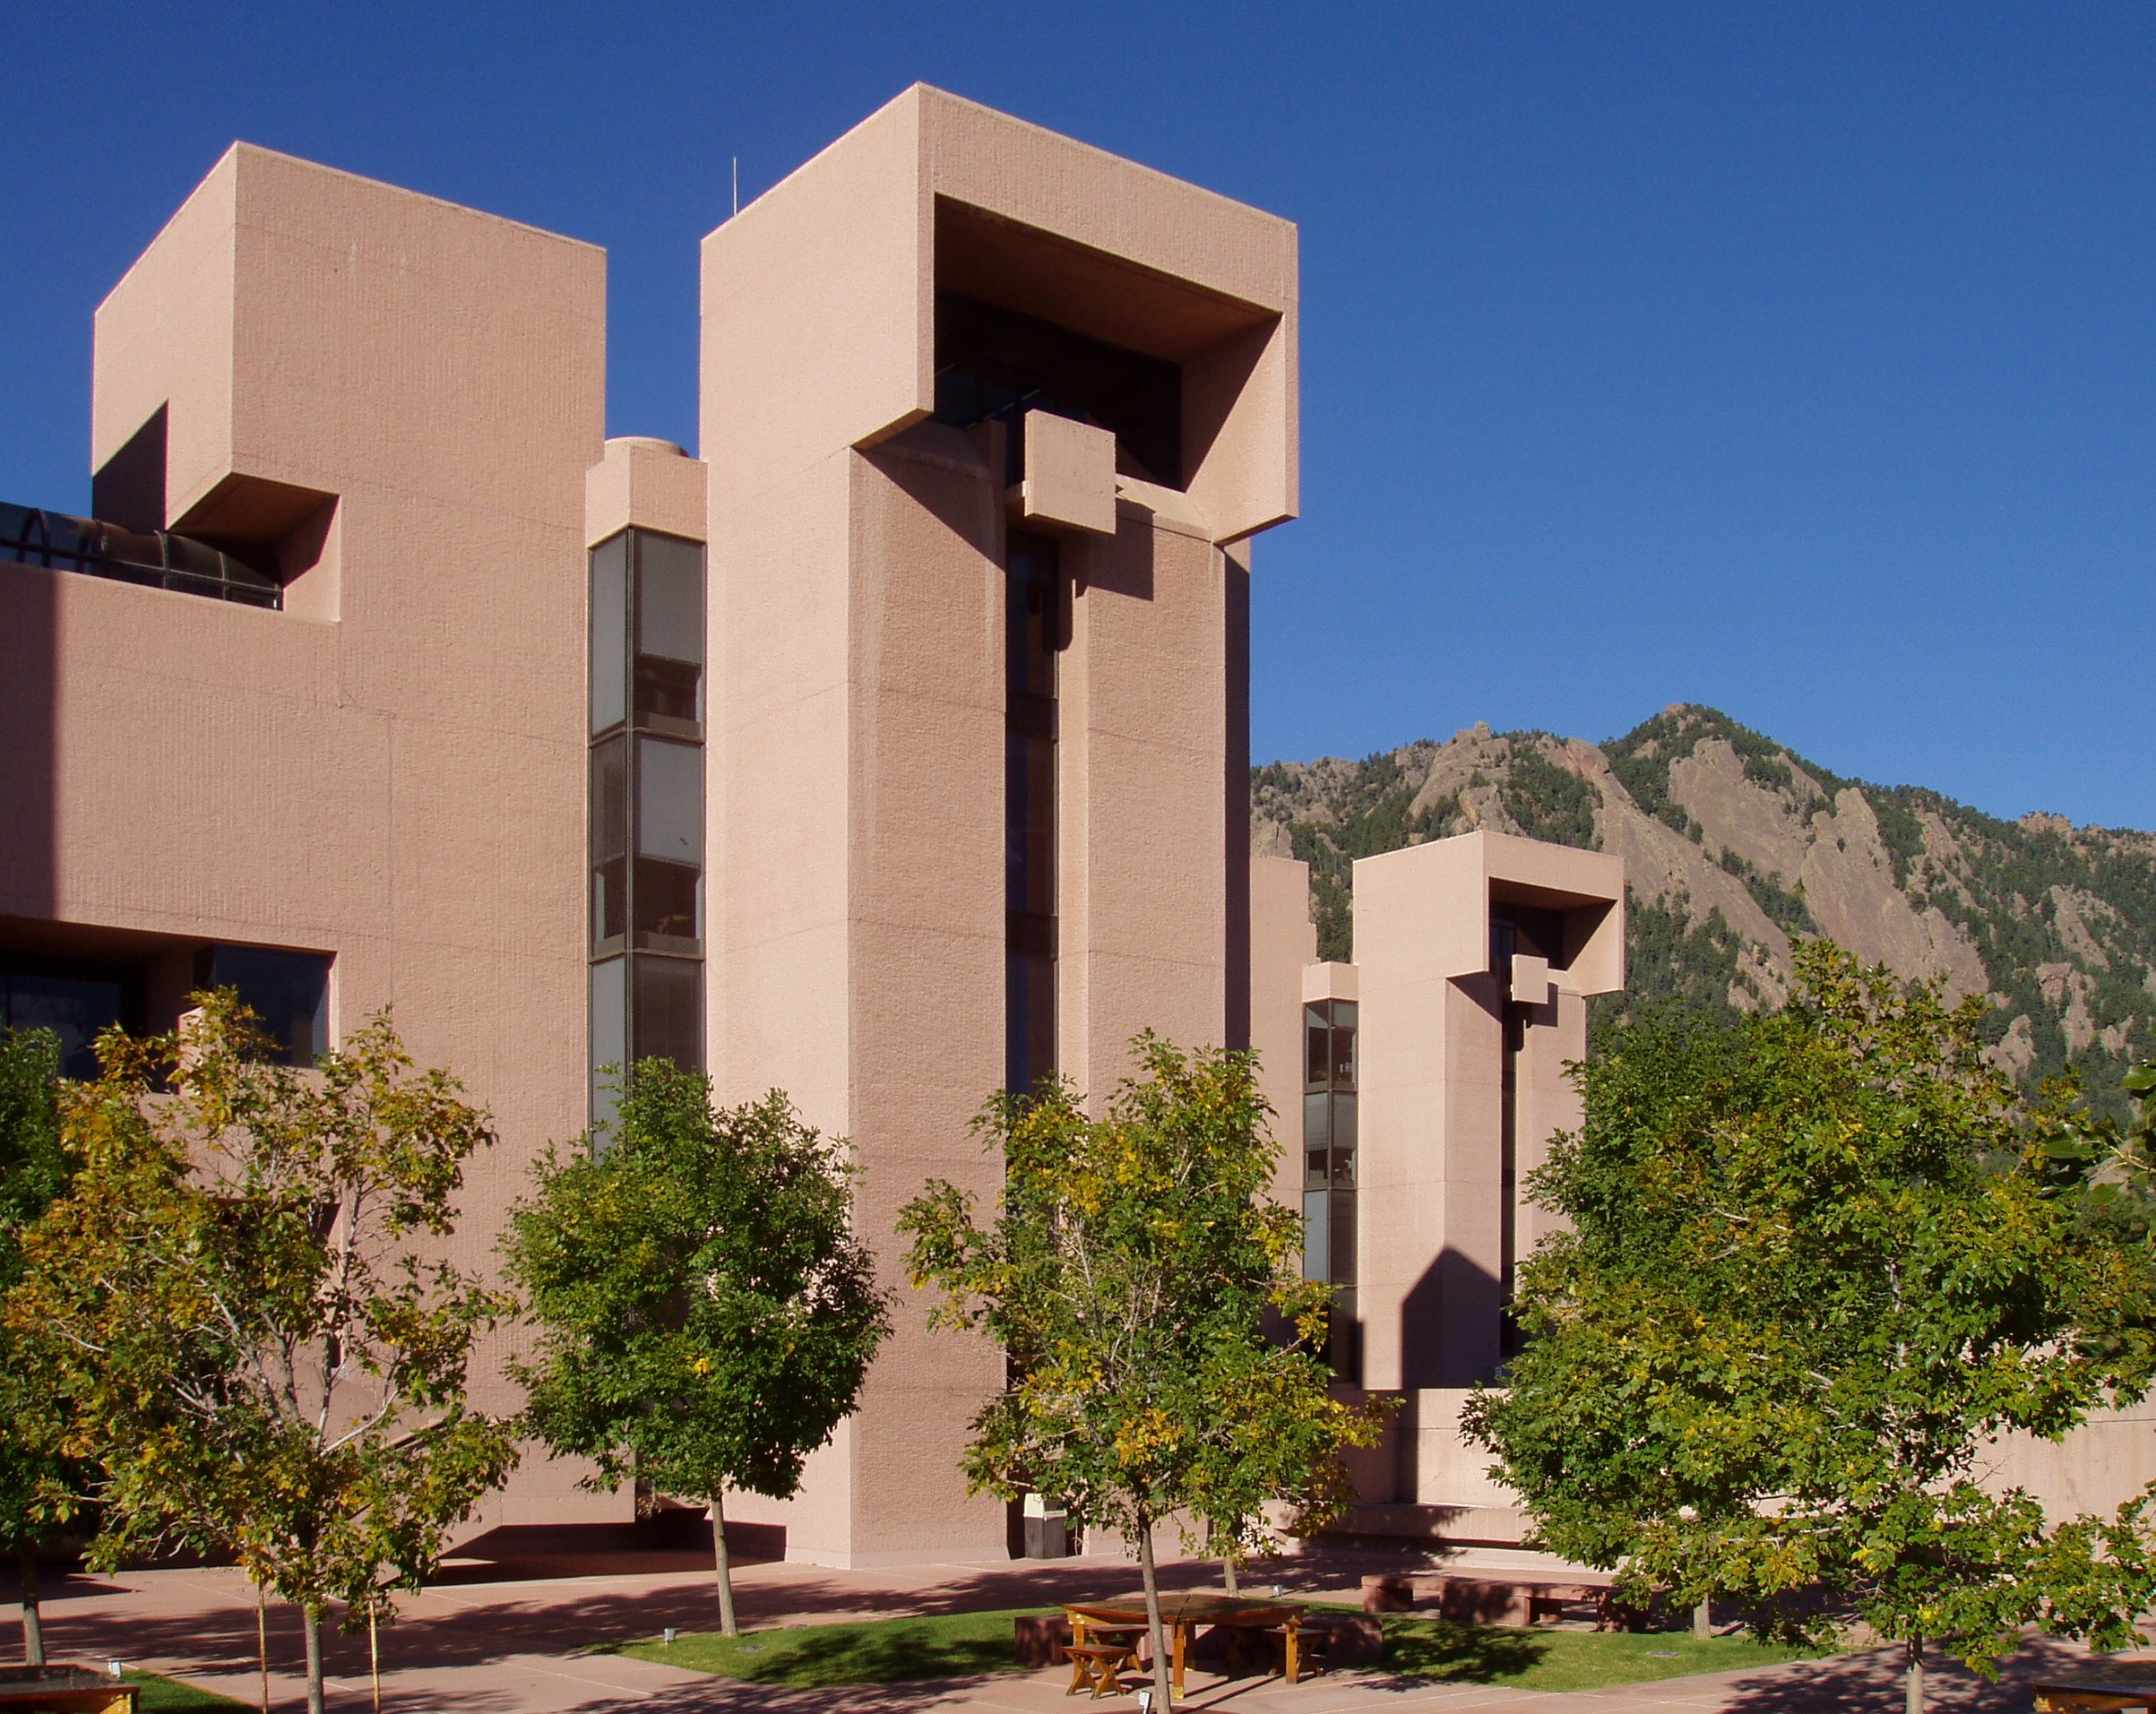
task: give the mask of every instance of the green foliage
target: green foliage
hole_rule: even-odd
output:
[[[469,1408],[464,1390],[471,1348],[513,1305],[434,1255],[453,1228],[464,1162],[493,1136],[445,1072],[416,1073],[384,1013],[307,1072],[269,1063],[251,1017],[229,990],[206,996],[177,1036],[137,1042],[112,1031],[100,1044],[102,1077],[65,1094],[62,1140],[82,1163],[70,1187],[22,1240],[26,1270],[5,1305],[11,1337],[27,1340],[74,1411],[67,1450],[103,1467],[95,1492],[105,1526],[90,1555],[98,1565],[172,1543],[235,1555],[249,1576],[304,1609],[310,1628],[332,1599],[390,1618],[383,1582],[417,1588],[437,1563],[448,1534],[514,1466],[512,1425]]]
[[[1363,760],[1339,797],[1332,818],[1324,822],[1296,820],[1288,825],[1292,853],[1311,869],[1314,919],[1318,929],[1319,958],[1348,962],[1352,955],[1351,874],[1354,860],[1445,836],[1460,812],[1458,794],[1448,794],[1419,813],[1411,809],[1418,788],[1403,782],[1405,771],[1398,754],[1379,754]],[[1280,784],[1284,776],[1277,766],[1255,772],[1254,788]]]
[[[1669,797],[1670,765],[1693,754],[1701,742],[1718,738],[1728,743],[1740,760],[1746,777],[1763,788],[1793,796],[1799,790],[1794,769],[1800,768],[1818,783],[1829,798],[1853,783],[1789,752],[1770,737],[1743,726],[1716,710],[1695,705],[1677,705],[1649,719],[1619,738],[1607,741],[1601,747],[1617,778],[1641,809],[1684,832],[1695,825],[1686,812]],[[1828,803],[1814,797],[1798,807],[1805,818]]]
[[[781,1093],[731,1110],[713,1107],[706,1077],[653,1060],[640,1066],[621,1103],[617,1134],[601,1152],[587,1139],[537,1165],[537,1193],[514,1210],[507,1248],[511,1277],[528,1293],[528,1314],[541,1328],[539,1361],[521,1367],[532,1426],[559,1451],[592,1460],[607,1487],[634,1476],[662,1493],[710,1501],[734,1488],[783,1500],[798,1491],[803,1462],[850,1409],[889,1320],[869,1255],[851,1234],[851,1186],[840,1144],[803,1124]]]
[[[60,1119],[61,1060],[58,1039],[50,1030],[0,1031],[0,1298],[17,1286],[23,1273],[22,1236],[66,1190],[78,1162],[63,1140]],[[89,1473],[63,1454],[70,1424],[64,1402],[40,1365],[33,1345],[0,1324],[0,1539],[22,1558],[73,1519]],[[33,1575],[22,1591],[26,1658],[37,1664],[44,1658]]]
[[[1552,761],[1534,741],[1546,734],[1509,735],[1508,761],[1499,790],[1499,805],[1526,837],[1587,849],[1600,849],[1601,842],[1595,825],[1599,796],[1590,782]]]
[[[616,1133],[602,1150],[592,1136],[538,1163],[536,1194],[514,1209],[506,1246],[511,1278],[523,1288],[540,1333],[538,1360],[515,1370],[530,1391],[529,1423],[556,1451],[591,1459],[599,1486],[634,1477],[664,1493],[711,1503],[723,1553],[723,1494],[739,1489],[782,1500],[798,1491],[804,1460],[852,1409],[869,1364],[890,1325],[871,1257],[852,1234],[852,1194],[842,1145],[804,1124],[780,1092],[731,1110],[714,1107],[706,1077],[655,1059],[639,1064],[623,1096]],[[730,1594],[721,1563],[721,1607],[732,1630]]]
[[[1720,854],[1720,864],[1724,871],[1740,879],[1767,917],[1791,936],[1815,935],[1820,932],[1803,895],[1801,883],[1792,891],[1782,889],[1780,875],[1763,875],[1755,864],[1726,848]]]
[[[1627,987],[1622,993],[1595,997],[1591,1003],[1590,1022],[1598,1047],[1608,1029],[1623,1018],[1671,1005],[1728,1021],[1738,1015],[1729,995],[1745,982],[1738,959],[1744,943],[1716,907],[1703,919],[1694,918],[1688,896],[1679,892],[1663,903],[1641,898],[1627,887]]]
[[[1269,1199],[1275,1158],[1248,1053],[1184,1052],[1148,1033],[1134,1043],[1143,1074],[1122,1081],[1096,1120],[1067,1086],[991,1099],[975,1129],[1004,1158],[1005,1183],[995,1217],[983,1225],[970,1196],[939,1180],[900,1212],[912,1280],[942,1294],[934,1322],[988,1332],[1007,1352],[1008,1384],[975,1417],[963,1466],[971,1488],[1009,1498],[1037,1489],[1084,1524],[1119,1531],[1138,1549],[1159,1655],[1152,1552],[1153,1525],[1183,1512],[1209,1532],[1245,1537],[1265,1503],[1286,1503],[1306,1532],[1338,1513],[1353,1495],[1341,1451],[1376,1441],[1380,1414],[1332,1399],[1330,1373],[1313,1353],[1331,1288],[1302,1279],[1290,1264],[1302,1242],[1299,1215]],[[1299,1337],[1281,1346],[1265,1336],[1268,1312],[1281,1315]]]
[[[1537,1201],[1570,1220],[1524,1268],[1519,1302],[1529,1344],[1507,1371],[1508,1391],[1479,1393],[1467,1414],[1555,1552],[1617,1572],[1629,1599],[1663,1589],[1679,1606],[1715,1594],[1737,1598],[1758,1636],[1824,1641],[1826,1623],[1784,1600],[1814,1586],[1847,1600],[1882,1639],[1953,1638],[1956,1653],[1986,1671],[2070,1580],[2034,1500],[1981,1489],[1975,1460],[1989,1436],[2014,1430],[2057,1440],[2117,1390],[2135,1392],[2150,1369],[2147,1256],[2091,1237],[2060,1189],[2057,1161],[2016,1126],[2014,1090],[1982,1059],[1978,1003],[1948,1012],[1935,996],[1817,942],[1798,953],[1798,989],[1783,1012],[1729,1021],[1651,1012],[1608,1033],[1584,1077],[1586,1119],[1530,1184]]]
[[[78,1162],[62,1137],[59,1042],[51,1031],[0,1031],[0,1296],[14,1289],[23,1277],[23,1237],[66,1190]],[[0,1535],[10,1546],[23,1548],[43,1540],[72,1519],[84,1473],[62,1456],[67,1417],[31,1343],[0,1325]]]

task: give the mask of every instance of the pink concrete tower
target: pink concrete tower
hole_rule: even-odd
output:
[[[706,952],[709,1064],[729,1099],[784,1088],[815,1124],[852,1141],[863,1227],[897,1296],[897,1331],[799,1502],[743,1513],[787,1525],[789,1554],[844,1565],[1002,1555],[1014,1545],[1005,1507],[965,1495],[957,1465],[968,1420],[1001,1378],[1001,1355],[981,1339],[930,1331],[897,1266],[893,1214],[933,1175],[994,1197],[1000,1173],[967,1129],[988,1093],[1055,1071],[1099,1095],[1125,1072],[1127,1039],[1147,1026],[1193,1046],[1246,1038],[1246,542],[1296,512],[1296,234],[1287,222],[932,89],[912,88],[704,240],[702,453],[710,469],[709,932]]]

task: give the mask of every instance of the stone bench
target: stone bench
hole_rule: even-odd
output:
[[[1432,1606],[1445,1619],[1457,1622],[1525,1627],[1542,1618],[1558,1616],[1567,1606],[1592,1604],[1599,1629],[1624,1628],[1629,1615],[1614,1602],[1610,1580],[1573,1575],[1555,1578],[1479,1576],[1436,1572],[1366,1575],[1361,1580],[1362,1604],[1367,1614],[1401,1613]]]

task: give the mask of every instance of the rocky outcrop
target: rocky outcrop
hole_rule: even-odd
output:
[[[1679,704],[1604,745],[1544,733],[1494,733],[1486,724],[1357,762],[1277,762],[1254,771],[1253,848],[1312,863],[1317,917],[1328,956],[1348,956],[1348,891],[1353,857],[1479,827],[1598,847],[1624,857],[1633,901],[1634,989],[1744,1009],[1780,1003],[1787,992],[1793,943],[1823,935],[1908,978],[1936,982],[1952,1001],[1980,997],[1996,1061],[2028,1083],[2072,1067],[2102,1097],[2131,1061],[2151,1056],[2150,1021],[2156,1014],[2156,834],[2079,827],[2048,813],[2004,823],[1919,788],[1884,788],[1838,776],[1711,710]]]

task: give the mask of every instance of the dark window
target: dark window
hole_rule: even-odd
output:
[[[1028,316],[947,291],[937,297],[936,418],[961,428],[995,418],[1010,425],[1011,481],[1023,473],[1018,425],[1026,409],[1039,409],[1108,428],[1117,436],[1119,460],[1133,476],[1172,487],[1181,487],[1181,372],[1176,364],[1097,340]]]
[[[591,551],[590,658],[591,729],[594,734],[605,731],[626,719],[628,590],[627,577],[629,534],[624,531]]]
[[[287,1064],[310,1065],[328,1049],[328,1004],[331,960],[329,955],[243,946],[216,945],[198,956],[198,986],[236,989],[242,1003],[253,1011],[277,1047],[276,1057]]]
[[[1358,1237],[1358,1144],[1357,1043],[1358,1008],[1354,1002],[1330,1000],[1308,1003],[1304,1008],[1306,1088],[1303,1122],[1304,1195],[1304,1276],[1333,1286],[1324,1356],[1337,1375],[1358,1384],[1360,1374],[1360,1330],[1357,1320]]]
[[[591,935],[595,951],[619,943],[627,934],[628,912],[627,852],[627,748],[625,739],[618,736],[596,745],[591,750],[589,826],[591,867]]]
[[[1053,538],[1013,530],[1007,541],[1005,859],[1006,924],[1006,1087],[1029,1090],[1055,1067],[1056,921],[1056,658],[1066,639],[1065,591],[1061,575],[1057,545]]]
[[[48,1029],[58,1037],[64,1076],[86,1081],[96,1078],[99,1069],[93,1045],[105,1029],[129,1022],[129,983],[122,975],[65,974],[39,960],[26,969],[0,969],[0,1027],[21,1031]]]
[[[590,787],[592,1119],[610,1123],[614,1102],[600,1071],[662,1056],[689,1070],[702,1067],[704,824],[704,547],[679,538],[632,528],[595,547],[591,552],[591,750]]]
[[[114,524],[0,503],[0,559],[272,609],[281,608],[282,588],[275,579],[227,554],[191,539],[156,531],[135,531]]]

